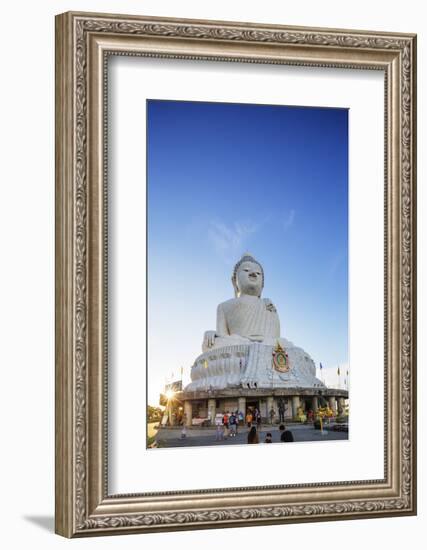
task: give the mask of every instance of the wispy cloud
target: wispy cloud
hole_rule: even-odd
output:
[[[286,231],[293,226],[295,218],[295,210],[293,209],[291,209],[288,214],[287,218],[284,220],[283,225],[284,231]]]
[[[235,260],[236,255],[242,252],[243,248],[246,244],[250,237],[258,231],[260,225],[249,221],[237,221],[230,225],[228,225],[218,220],[210,221],[208,232],[209,239],[218,254],[226,260]]]

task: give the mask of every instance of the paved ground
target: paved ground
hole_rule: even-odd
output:
[[[228,438],[222,441],[217,441],[215,429],[207,428],[196,428],[187,430],[186,438],[181,439],[181,429],[161,428],[159,431],[156,439],[159,447],[179,447],[247,444],[247,437],[248,429],[240,426],[236,437]],[[312,441],[339,440],[348,440],[348,433],[342,432],[335,432],[326,428],[323,434],[319,430],[315,430],[312,425],[288,424],[287,429],[291,430],[293,434],[295,442]],[[271,427],[267,425],[262,425],[260,435],[260,443],[263,443],[267,432],[272,432],[273,443],[280,442],[280,435],[278,426]]]

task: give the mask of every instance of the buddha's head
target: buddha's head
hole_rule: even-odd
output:
[[[260,297],[264,286],[264,273],[261,264],[254,259],[250,254],[244,254],[235,266],[232,277],[232,282],[235,292],[235,296],[238,297],[245,294]]]

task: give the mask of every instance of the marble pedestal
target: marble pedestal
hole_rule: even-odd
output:
[[[289,363],[289,370],[285,372],[279,372],[273,368],[273,360],[274,346],[260,343],[251,343],[214,348],[200,355],[196,360],[191,371],[191,382],[184,391],[203,391],[242,387],[255,389],[262,388],[325,388],[324,384],[316,377],[315,364],[307,352],[285,340]]]

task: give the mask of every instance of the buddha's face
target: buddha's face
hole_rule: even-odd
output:
[[[247,295],[260,296],[262,291],[263,281],[261,267],[256,263],[249,261],[245,261],[239,267],[236,275],[236,281],[239,292],[240,295],[247,294]]]

